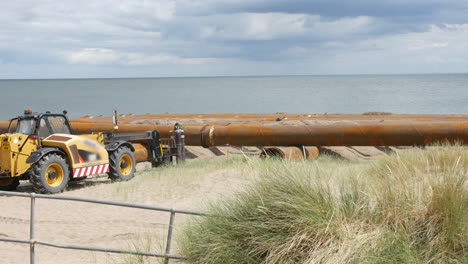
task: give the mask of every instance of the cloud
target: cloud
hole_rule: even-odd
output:
[[[150,1],[146,0],[135,0],[131,1],[120,1],[117,6],[118,10],[122,12],[131,16],[135,16],[137,14],[145,16],[149,16],[153,18],[165,21],[168,21],[174,18],[175,13],[176,9],[176,0],[154,0]],[[106,3],[106,5],[111,5],[116,1],[111,1]]]
[[[352,1],[330,0],[152,0],[83,0],[78,2],[73,0],[52,1],[17,0],[3,2],[0,12],[0,57],[5,65],[55,65],[53,69],[57,68],[82,70],[86,67],[114,69],[117,74],[125,73],[131,67],[165,67],[181,74],[218,74],[222,73],[238,75],[244,72],[251,74],[268,74],[268,69],[273,73],[291,74],[337,73],[383,71],[391,72],[404,69],[409,72],[421,72],[431,70],[433,65],[445,65],[447,70],[466,71],[468,67],[466,46],[468,2],[455,0],[362,0]],[[41,66],[45,74],[53,71]],[[8,76],[0,72],[0,78]],[[117,71],[119,67],[126,70]],[[164,72],[159,68],[156,72]],[[188,67],[194,64],[198,67]]]
[[[204,58],[183,58],[167,54],[152,54],[134,53],[122,52],[111,49],[95,48],[87,48],[80,51],[72,52],[64,56],[66,61],[73,64],[89,64],[93,65],[106,64],[111,64],[132,65],[136,66],[143,65],[166,64],[202,64],[214,59]]]
[[[302,38],[306,39],[313,38],[335,37],[371,31],[374,19],[369,17],[349,17],[332,20],[328,20],[316,15],[277,13],[242,13],[240,14],[217,15],[204,18],[198,27],[200,28],[200,36],[203,38],[217,39],[246,40],[270,40],[290,38]]]
[[[382,36],[349,42],[335,42],[324,44],[328,53],[328,58],[326,61],[327,66],[335,65],[336,70],[352,73],[366,72],[371,73],[383,73],[387,72],[396,73],[403,73],[407,72],[411,73],[444,72],[461,72],[468,69],[468,56],[466,56],[468,48],[468,23],[466,24],[432,25],[427,31]]]

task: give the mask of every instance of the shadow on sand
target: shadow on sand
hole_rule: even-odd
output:
[[[60,193],[61,194],[65,194],[70,191],[73,191],[88,187],[109,184],[113,183],[114,182],[109,179],[108,179],[107,175],[102,175],[104,176],[93,176],[90,180],[90,178],[86,179],[74,180],[69,182],[67,187],[64,192]],[[32,184],[28,181],[21,181],[19,187],[14,191],[18,192],[31,193],[33,192]]]

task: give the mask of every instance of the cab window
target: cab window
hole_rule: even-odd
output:
[[[34,132],[36,121],[35,119],[21,119],[16,122],[16,133],[20,133],[24,134],[29,135],[33,134]],[[13,127],[14,124],[10,124],[10,127]]]
[[[38,136],[41,137],[46,137],[52,134],[60,133],[67,134],[71,134],[70,130],[65,118],[62,116],[43,116],[40,121],[38,131]]]

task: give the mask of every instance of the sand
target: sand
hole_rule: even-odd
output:
[[[138,241],[139,246],[150,245],[149,251],[162,251],[164,244],[163,240],[166,236],[169,219],[168,213],[66,201],[38,200],[36,216],[36,238],[53,242],[128,249],[133,249],[132,241]],[[167,177],[157,174],[153,177],[146,172],[138,172],[135,178],[130,181],[121,183],[112,183],[104,176],[79,182],[72,184],[63,195],[136,203],[195,210],[202,210],[206,201],[213,200],[223,195],[228,195],[244,184],[251,180],[243,176],[241,172],[231,171],[224,169],[214,169],[212,173],[200,173],[195,170],[190,174],[191,168],[186,168],[176,172],[175,176]],[[0,204],[2,211],[0,218],[0,235],[15,238],[29,238],[29,198],[0,197]],[[122,255],[51,248],[39,245],[36,249],[36,263],[123,263]],[[1,263],[29,263],[29,245],[0,242],[0,255]],[[176,237],[181,225],[191,216],[176,215]],[[18,189],[22,192],[32,192],[30,184],[25,182]],[[159,263],[157,258],[153,258],[151,263]]]

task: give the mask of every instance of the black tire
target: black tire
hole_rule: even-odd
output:
[[[136,170],[135,165],[136,167],[136,162],[134,154],[128,147],[124,146],[120,146],[117,150],[109,153],[109,170],[108,177],[112,180],[128,181],[133,178]]]
[[[69,166],[66,160],[62,157],[54,153],[43,156],[39,161],[32,165],[30,175],[30,182],[32,183],[33,189],[36,193],[40,193],[44,194],[51,193],[58,193],[63,191],[67,187],[69,180]]]
[[[16,190],[20,183],[19,182],[19,177],[12,177],[10,178],[0,179],[0,190],[3,191],[12,191]]]

